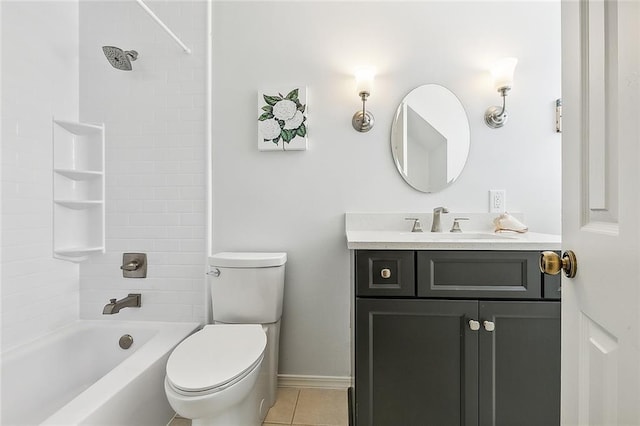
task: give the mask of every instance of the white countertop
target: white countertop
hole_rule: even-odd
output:
[[[346,213],[346,228],[347,248],[352,249],[383,249],[406,250],[542,250],[561,250],[561,235],[532,232],[520,233],[510,232],[494,233],[490,223],[495,215],[473,213],[469,214],[455,214],[448,218],[442,217],[442,228],[444,232],[438,233],[429,233],[431,215],[410,213],[384,213],[380,214],[364,213]],[[462,216],[471,217],[469,223],[463,223],[463,233],[449,233],[453,216],[458,217]],[[405,217],[420,217],[425,232],[419,233],[411,233],[411,222],[404,221]]]
[[[561,245],[560,236],[556,235],[529,232],[522,234],[509,233],[508,235],[500,234],[495,238],[488,234],[486,239],[478,238],[478,234],[474,233],[473,238],[467,239],[463,238],[464,233],[453,239],[447,239],[447,235],[443,233],[434,239],[430,232],[418,233],[403,233],[391,231],[346,231],[347,247],[351,249],[372,249],[437,250],[559,250]]]

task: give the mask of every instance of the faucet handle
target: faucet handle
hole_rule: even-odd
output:
[[[412,220],[414,221],[413,226],[411,232],[423,232],[423,231],[419,218],[405,218],[405,220]]]
[[[130,262],[122,265],[120,268],[121,269],[125,271],[135,271],[139,269],[141,265],[140,264],[137,260],[134,260]]]
[[[459,221],[464,220],[469,220],[469,218],[464,217],[460,217],[458,218],[454,218],[454,221],[451,230],[449,231],[454,233],[458,232],[462,232]]]

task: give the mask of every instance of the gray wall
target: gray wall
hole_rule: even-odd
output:
[[[344,213],[348,211],[375,212],[428,211],[444,204],[452,211],[488,212],[488,189],[506,189],[508,210],[523,212],[531,231],[555,233],[560,232],[560,136],[554,133],[554,100],[560,96],[560,2],[214,2],[213,157],[213,250],[282,250],[288,253],[282,336],[280,372],[286,374],[349,376],[350,312],[350,268],[344,233]],[[436,194],[419,193],[406,185],[394,167],[389,146],[390,123],[399,102],[413,87],[432,82],[448,87],[460,98],[470,119],[471,149],[467,165],[454,185]],[[258,153],[256,145],[256,95],[260,88],[294,84],[308,86],[309,151]],[[482,123],[485,109],[500,102],[487,71],[493,61],[505,56],[517,56],[520,60],[509,99],[510,122],[501,130],[491,130]],[[372,131],[362,135],[351,128],[351,117],[361,104],[355,92],[354,71],[365,64],[375,66],[378,72],[368,105],[378,121]]]

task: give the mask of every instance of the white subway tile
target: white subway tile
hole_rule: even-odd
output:
[[[184,200],[205,200],[205,194],[204,187],[199,187],[195,186],[193,187],[183,187],[179,189],[180,198]]]
[[[156,187],[152,189],[154,199],[159,200],[177,200],[182,198],[182,192],[184,188],[170,187],[160,188]]]
[[[181,215],[175,214],[170,214],[166,213],[164,214],[131,214],[129,218],[129,224],[132,226],[173,226],[181,224]]]
[[[157,252],[174,252],[179,251],[180,247],[180,240],[176,239],[155,239],[154,242],[154,246],[153,250]]]
[[[204,238],[202,239],[194,239],[190,240],[186,239],[180,241],[180,248],[182,252],[193,252],[204,253],[205,247],[205,242]]]
[[[203,213],[184,213],[180,215],[180,225],[186,226],[203,225],[205,218]]]

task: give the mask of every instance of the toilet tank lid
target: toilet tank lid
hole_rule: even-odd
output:
[[[209,257],[209,265],[219,267],[244,268],[274,267],[284,265],[287,259],[287,254],[283,252],[221,252]]]

